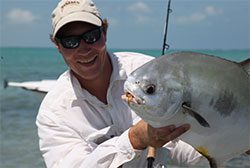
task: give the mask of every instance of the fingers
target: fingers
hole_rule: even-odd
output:
[[[187,131],[190,127],[190,125],[188,124],[184,124],[184,125],[177,127],[173,126],[175,125],[170,125],[166,127],[158,128],[154,128],[150,126],[149,127],[149,136],[150,140],[149,141],[151,146],[156,147],[160,147],[172,140],[176,139],[178,137]]]
[[[169,139],[169,141],[176,139],[178,137],[184,133],[188,130],[190,129],[190,125],[189,124],[185,124],[176,128],[168,135]]]
[[[153,128],[152,126],[148,125],[148,132],[149,136],[152,140],[153,141],[165,141],[167,136],[168,135],[172,133],[176,128],[174,125],[170,125],[165,127],[159,128]]]
[[[154,128],[146,123],[146,122],[142,120],[129,129],[129,138],[131,143],[134,148],[134,149],[138,149],[140,150],[144,149],[148,146],[157,147],[155,148],[160,147],[164,145],[170,141],[175,139],[184,133],[190,128],[190,124],[185,124],[181,126],[177,127],[173,125],[165,126],[167,127],[158,128]]]

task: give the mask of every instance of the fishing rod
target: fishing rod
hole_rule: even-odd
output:
[[[172,11],[171,7],[170,9],[171,0],[168,0],[167,14],[165,24],[164,36],[162,50],[162,55],[164,55],[166,50],[168,50],[170,46],[168,45],[166,40],[167,40],[168,23],[169,19],[169,15]],[[156,150],[158,150],[154,147],[149,146],[148,148],[147,161],[148,165],[147,163],[147,168],[153,168],[153,163],[155,159],[156,154]]]
[[[167,45],[167,35],[168,29],[169,15],[172,11],[171,7],[170,9],[171,0],[168,1],[167,13],[165,25],[164,36],[162,50],[162,55],[164,55],[166,50],[168,50],[170,46],[169,45],[168,43]]]

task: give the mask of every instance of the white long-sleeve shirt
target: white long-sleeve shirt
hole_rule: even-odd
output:
[[[152,59],[152,57],[136,53],[123,52],[121,53],[109,54],[112,62],[113,70],[107,95],[108,104],[104,104],[86,90],[82,89],[77,79],[68,71],[62,74],[57,81],[55,86],[45,97],[40,107],[36,123],[38,127],[38,133],[40,140],[40,148],[46,164],[48,168],[116,168],[122,165],[124,167],[139,168],[146,167],[146,158],[147,150],[137,150],[133,149],[128,136],[128,131],[131,126],[141,119],[121,100],[121,95],[124,94],[123,87],[124,82],[129,74],[138,67]],[[190,146],[181,141],[175,142],[171,142],[162,147],[157,150],[155,165],[165,165],[171,162],[181,165],[207,164],[206,160]]]

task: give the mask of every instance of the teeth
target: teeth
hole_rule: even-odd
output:
[[[129,106],[132,101],[135,105],[136,104],[140,105],[145,104],[145,102],[142,98],[134,96],[134,95],[129,92],[126,92],[125,95],[122,95],[122,99],[126,101],[128,104]]]
[[[93,61],[96,57],[91,58],[93,59],[85,60],[81,60],[78,62],[83,63],[89,63]]]

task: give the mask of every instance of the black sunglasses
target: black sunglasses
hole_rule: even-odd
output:
[[[102,30],[103,32],[103,27],[97,27],[93,29],[86,32],[81,35],[68,36],[64,37],[55,37],[55,40],[60,43],[61,43],[64,48],[70,49],[74,49],[78,47],[80,44],[82,39],[85,43],[90,44],[92,44],[96,42],[100,39],[101,35]]]

